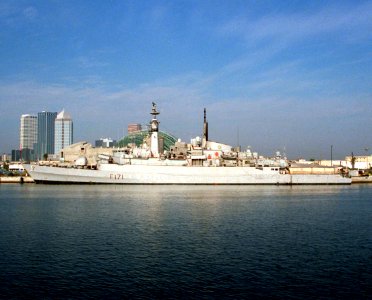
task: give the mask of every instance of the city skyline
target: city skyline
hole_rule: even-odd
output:
[[[0,154],[18,148],[19,115],[45,110],[55,111],[64,106],[74,117],[74,141],[88,140],[92,142],[101,136],[110,136],[117,140],[126,135],[127,125],[131,123],[146,124],[149,120],[148,112],[152,101],[156,102],[160,111],[160,128],[186,141],[202,133],[203,107],[207,108],[211,140],[252,148],[260,153],[271,155],[276,151],[285,149],[289,157],[330,158],[330,149],[333,144],[333,158],[342,158],[351,153],[366,154],[364,149],[372,148],[372,126],[370,116],[372,112],[371,77],[372,1],[313,2],[308,3],[293,1],[267,2],[242,1],[138,2],[114,2],[89,5],[85,2],[61,3],[42,1],[3,1],[0,7],[0,64],[0,123]]]

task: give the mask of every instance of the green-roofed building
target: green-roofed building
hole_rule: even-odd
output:
[[[118,142],[118,146],[120,147],[124,147],[128,145],[129,144],[134,143],[138,147],[143,144],[144,139],[148,137],[149,135],[149,131],[147,130],[141,130],[143,131],[139,131],[131,133],[126,136]],[[171,146],[173,146],[177,140],[177,138],[170,134],[163,131],[159,131],[159,137],[163,139],[164,141],[164,150],[169,151]]]

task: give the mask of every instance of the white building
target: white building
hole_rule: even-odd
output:
[[[11,156],[9,154],[5,154],[5,153],[1,155],[1,160],[2,162],[6,162],[11,160]]]
[[[95,143],[95,147],[98,147],[107,148],[116,146],[116,140],[114,140],[110,138],[101,138],[100,140],[96,140]]]
[[[339,166],[356,169],[361,170],[369,169],[372,168],[372,155],[362,155],[360,156],[347,156],[346,155],[345,160],[325,160],[317,161],[320,165],[325,166]]]
[[[351,167],[353,167],[356,169],[368,169],[372,168],[372,155],[360,155],[358,156],[346,156],[345,159]]]
[[[23,114],[20,119],[20,150],[25,149],[34,149],[34,145],[36,145],[37,141],[37,131],[38,125],[37,120],[38,120],[36,115]]]
[[[68,113],[63,110],[57,115],[57,116],[55,120],[55,149],[54,153],[58,155],[61,150],[66,147],[72,144],[73,144],[73,122],[71,117]]]

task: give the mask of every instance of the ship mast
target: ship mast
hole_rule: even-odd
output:
[[[206,108],[204,108],[204,117],[203,130],[202,147],[204,149],[205,149],[207,144],[208,138],[208,124],[206,116]]]
[[[154,102],[152,102],[152,109],[150,114],[153,116],[151,121],[150,124],[151,148],[151,152],[153,157],[159,157],[159,137],[158,139],[159,123],[160,123],[157,119],[157,115],[161,114],[159,113],[161,112],[157,111],[156,103]]]

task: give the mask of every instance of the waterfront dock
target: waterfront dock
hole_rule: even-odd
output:
[[[372,176],[352,176],[351,179],[352,179],[352,183],[372,183]]]
[[[34,180],[29,176],[0,176],[0,183],[34,183]]]

